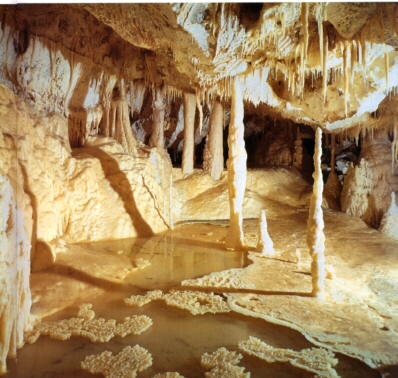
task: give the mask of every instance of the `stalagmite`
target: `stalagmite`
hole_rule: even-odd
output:
[[[314,180],[313,189],[313,193],[311,198],[307,228],[307,243],[309,248],[312,261],[311,264],[312,286],[312,295],[321,299],[323,299],[325,290],[324,286],[325,282],[325,258],[324,256],[325,242],[323,212],[322,208],[323,192],[323,182],[321,166],[322,146],[322,130],[318,127],[316,131],[315,141],[314,164],[315,169],[313,176]]]
[[[153,106],[153,119],[152,134],[149,141],[149,145],[152,147],[164,148],[164,115],[165,113],[164,88],[160,89],[158,88],[153,91],[154,92],[153,97],[154,98],[152,106]]]
[[[230,248],[241,249],[244,243],[243,224],[243,217],[242,213],[246,182],[247,168],[246,169],[247,154],[245,149],[244,136],[244,126],[243,122],[244,114],[243,94],[242,85],[239,78],[235,77],[232,88],[231,110],[228,141],[229,155],[227,164],[228,174],[228,185],[230,212],[230,221],[229,230],[226,241],[226,246]]]
[[[194,124],[195,120],[196,100],[196,95],[188,93],[184,93],[184,141],[182,163],[182,170],[183,174],[190,174],[193,172],[194,154]]]
[[[211,111],[210,126],[210,130],[207,137],[205,149],[204,154],[203,169],[210,174],[210,175],[214,180],[218,180],[220,178],[224,168],[223,143],[223,132],[224,112],[223,107],[218,101],[214,101]]]
[[[259,237],[257,245],[256,250],[264,255],[271,255],[275,254],[275,251],[273,246],[273,242],[270,236],[269,235],[267,228],[266,212],[263,208],[261,211],[259,225]]]

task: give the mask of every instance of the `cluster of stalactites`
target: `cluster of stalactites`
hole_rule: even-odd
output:
[[[327,16],[325,3],[315,4],[303,3],[286,7],[277,7],[284,10],[281,14],[261,15],[258,29],[254,32],[245,30],[229,7],[221,7],[217,43],[213,63],[215,67],[212,74],[205,73],[197,67],[200,87],[212,97],[218,97],[225,101],[230,99],[234,77],[238,75],[248,82],[252,81],[251,77],[256,77],[256,86],[246,85],[244,98],[256,105],[263,101],[272,106],[268,101],[270,97],[266,94],[272,90],[267,82],[268,78],[277,79],[283,78],[287,85],[287,91],[293,97],[302,99],[309,84],[313,84],[320,77],[323,104],[327,103],[329,85],[335,82],[344,93],[344,114],[347,118],[354,108],[353,103],[357,91],[365,90],[372,85],[373,76],[369,74],[369,68],[376,58],[380,60],[377,64],[382,64],[384,54],[384,82],[376,84],[385,87],[386,94],[395,88],[391,79],[390,66],[392,47],[387,44],[374,44],[366,35],[366,31],[358,33],[355,40],[329,40],[330,36],[326,29]],[[260,58],[247,64],[247,58],[257,54],[261,50],[275,50],[275,59],[267,55],[267,59]],[[299,21],[302,38],[297,42],[293,41],[292,32]],[[314,40],[310,39],[314,18],[317,26],[318,38]],[[310,46],[314,44],[318,44],[318,51]],[[278,27],[275,27],[275,20],[278,20]]]

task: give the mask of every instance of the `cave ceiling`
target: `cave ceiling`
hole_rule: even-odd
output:
[[[395,113],[395,95],[398,82],[398,62],[396,48],[398,44],[396,20],[398,9],[395,3],[265,3],[219,4],[215,3],[125,4],[40,5],[19,7],[19,24],[36,34],[51,34],[69,48],[76,50],[78,43],[72,39],[78,30],[85,39],[80,53],[93,55],[99,64],[114,66],[116,61],[124,61],[119,67],[119,75],[126,75],[131,79],[144,78],[148,84],[157,85],[165,84],[176,89],[195,93],[202,99],[218,98],[229,103],[232,81],[236,76],[243,82],[245,100],[260,111],[268,110],[270,114],[299,123],[320,127],[333,132],[369,125],[378,126],[392,119]],[[105,39],[114,47],[103,52],[102,58],[97,58]],[[373,117],[382,103],[387,117]],[[98,22],[108,35],[95,32]],[[59,23],[52,28],[44,27],[45,21],[55,24],[55,19]],[[61,27],[63,17],[68,21]],[[91,32],[84,31],[92,25]]]

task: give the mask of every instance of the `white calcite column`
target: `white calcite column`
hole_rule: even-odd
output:
[[[21,208],[17,204],[13,189],[8,178],[0,174],[0,208],[2,216],[0,218],[0,327],[0,376],[6,372],[6,361],[7,357],[16,357],[17,349],[22,347],[24,343],[24,332],[30,328],[32,319],[30,314],[31,304],[31,295],[29,283],[30,275],[30,259],[31,245],[29,236],[24,223],[24,214]]]
[[[183,174],[190,174],[193,172],[194,164],[194,127],[195,119],[196,101],[196,97],[194,94],[184,93],[183,101],[184,103],[184,142],[183,147],[182,166],[182,170]]]
[[[164,148],[164,125],[165,105],[164,90],[159,88],[158,88],[152,92],[154,97],[153,102],[153,119],[152,134],[149,141],[149,145],[152,147]]]
[[[204,153],[203,169],[210,174],[210,175],[214,180],[218,180],[220,178],[224,168],[223,141],[223,127],[224,113],[222,105],[218,101],[214,101],[211,112],[210,121],[210,129],[207,137],[205,150]]]
[[[227,163],[228,175],[228,184],[230,215],[230,221],[229,230],[226,241],[227,248],[241,249],[244,243],[243,224],[243,217],[242,213],[246,182],[247,168],[246,169],[247,154],[245,149],[244,136],[244,126],[243,122],[244,114],[243,94],[242,85],[239,78],[235,77],[232,90],[231,113],[230,118],[228,142],[229,154]]]
[[[325,244],[324,225],[322,205],[323,195],[323,182],[321,166],[322,146],[322,130],[318,127],[316,131],[315,140],[314,165],[315,168],[313,176],[314,180],[313,188],[313,192],[310,203],[309,215],[307,227],[307,242],[311,257],[312,295],[321,299],[324,299],[326,269],[325,271],[325,258],[324,254]]]
[[[263,208],[261,211],[259,225],[259,237],[256,250],[264,255],[271,255],[275,254],[275,251],[273,246],[273,242],[268,232],[267,227],[266,212]]]

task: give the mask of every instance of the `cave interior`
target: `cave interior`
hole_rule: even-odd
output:
[[[0,5],[0,332],[0,375],[7,377],[188,377],[318,377],[337,378],[398,377],[398,115],[398,5],[394,3],[108,3]]]

